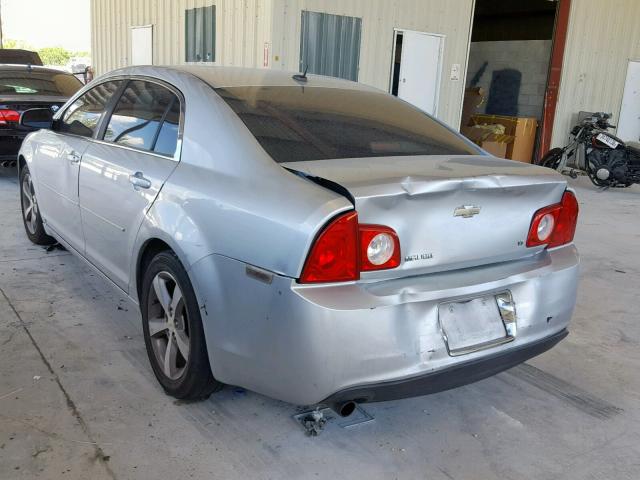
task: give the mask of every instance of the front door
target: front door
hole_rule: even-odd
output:
[[[396,35],[396,47],[397,58],[394,54],[394,68],[394,78],[397,74],[397,96],[434,116],[437,116],[438,99],[442,66],[442,50],[444,37],[428,33],[397,30]]]
[[[159,84],[141,80],[130,80],[115,106],[112,114],[100,136],[103,142],[93,142],[84,154],[79,179],[79,200],[86,245],[85,256],[122,289],[127,291],[134,244],[138,230],[146,213],[158,194],[162,186],[177,164],[178,136],[180,112],[180,101],[172,91]]]
[[[38,189],[39,207],[46,222],[59,236],[79,252],[84,251],[84,242],[80,216],[78,197],[78,179],[81,160],[90,142],[89,140],[96,132],[100,119],[104,112],[106,103],[118,86],[118,82],[105,82],[88,91],[80,97],[64,111],[54,130],[47,133],[39,147],[39,154],[33,158],[38,164],[34,170],[37,174],[36,182]]]

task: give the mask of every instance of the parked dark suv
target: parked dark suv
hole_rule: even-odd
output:
[[[0,65],[0,166],[7,167],[15,165],[19,149],[24,138],[31,130],[18,124],[22,112],[32,108],[51,108],[54,112],[61,106],[77,91],[83,86],[79,80],[71,74],[58,70],[29,65]]]

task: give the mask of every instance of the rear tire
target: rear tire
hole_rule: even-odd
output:
[[[29,170],[26,165],[20,171],[19,179],[20,191],[20,199],[23,222],[27,236],[32,243],[39,245],[51,245],[57,242],[54,238],[46,234],[43,224],[31,176]]]
[[[556,170],[560,163],[562,157],[563,149],[561,148],[555,148],[551,150],[540,160],[539,165]]]
[[[167,394],[176,398],[186,400],[196,400],[205,399],[214,392],[221,389],[223,385],[214,378],[211,372],[199,305],[187,273],[175,254],[169,250],[157,254],[152,260],[144,273],[141,292],[140,305],[142,316],[144,339],[149,359],[155,375]]]

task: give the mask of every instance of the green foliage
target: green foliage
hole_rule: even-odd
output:
[[[3,48],[12,49],[18,49],[33,50],[27,43],[21,40],[10,39],[6,39],[4,40],[3,41]]]
[[[50,65],[63,66],[67,64],[72,55],[72,53],[61,47],[46,47],[38,50],[38,53],[44,65]]]
[[[37,51],[44,65],[48,65],[63,66],[67,64],[71,57],[90,57],[90,53],[85,51],[74,52],[67,50],[62,47],[46,47],[38,49],[35,49],[22,40],[8,39],[4,39],[2,45],[3,48],[12,49],[21,49],[33,51]]]

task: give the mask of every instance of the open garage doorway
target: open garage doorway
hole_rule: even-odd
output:
[[[476,0],[466,78],[464,107],[461,122],[461,132],[497,156],[527,162],[534,162],[548,149],[559,83],[566,33],[570,0],[518,0]]]

